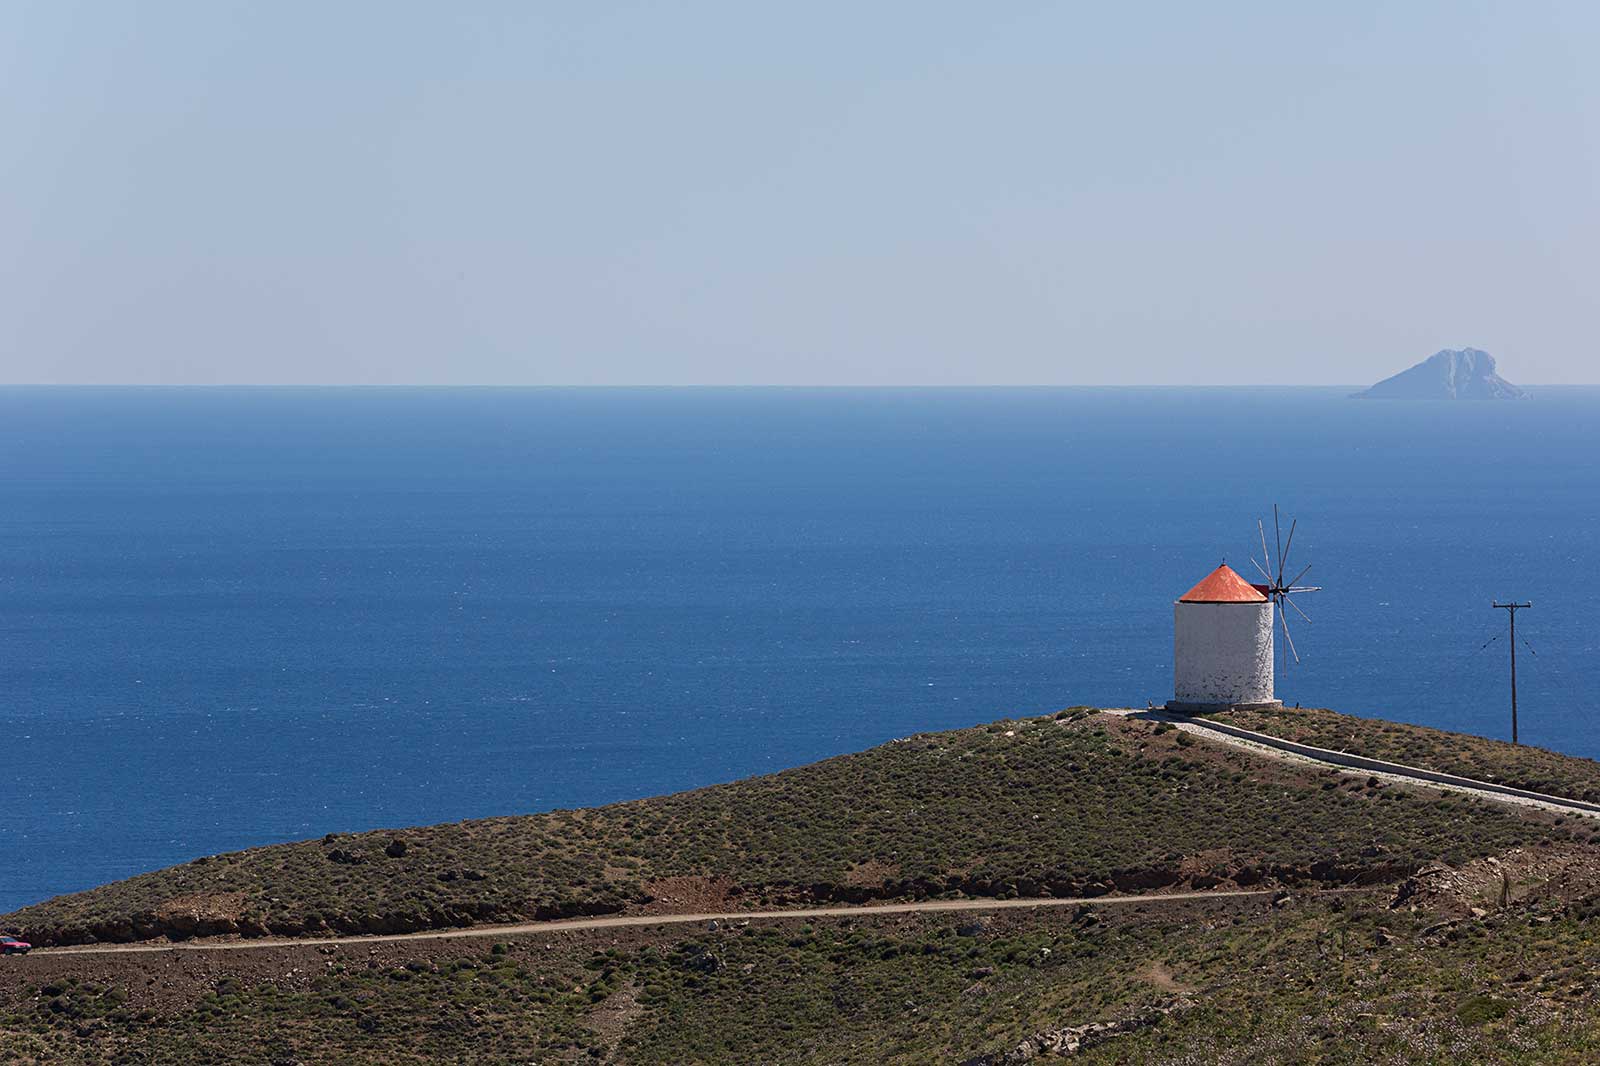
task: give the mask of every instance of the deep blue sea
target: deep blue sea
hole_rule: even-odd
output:
[[[1346,400],[1347,390],[301,390],[0,389],[0,910],[209,853],[327,833],[595,804],[764,773],[907,735],[1082,704],[1139,705],[1170,696],[1172,601],[1224,558],[1248,576],[1258,520],[1277,502],[1301,521],[1292,554],[1326,590],[1303,601],[1315,624],[1293,623],[1303,663],[1278,682],[1285,699],[1498,737],[1509,731],[1506,616],[1489,608],[1494,597],[1535,601],[1518,619],[1523,741],[1599,757],[1600,638],[1593,605],[1600,562],[1600,389],[1541,390],[1523,403],[1436,405]]]

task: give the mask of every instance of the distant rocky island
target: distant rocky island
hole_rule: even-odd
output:
[[[1523,398],[1525,392],[1496,374],[1496,360],[1485,351],[1473,348],[1441,350],[1429,358],[1402,372],[1379,382],[1365,391],[1355,394],[1355,398],[1386,399],[1435,399],[1490,400]]]

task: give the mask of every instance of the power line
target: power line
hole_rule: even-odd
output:
[[[1423,698],[1434,698],[1441,684],[1445,684],[1453,692],[1457,686],[1464,672],[1473,666],[1484,650],[1501,638],[1502,633],[1494,633],[1483,644],[1469,644],[1453,652],[1443,659],[1435,677],[1423,680]]]
[[[1589,702],[1587,684],[1574,676],[1571,665],[1573,658],[1570,649],[1558,641],[1554,646],[1553,656],[1540,653],[1519,631],[1519,639],[1528,653],[1539,660],[1539,671],[1536,677],[1543,678],[1543,684],[1574,707],[1581,707]],[[1552,652],[1552,646],[1546,645],[1545,652]]]

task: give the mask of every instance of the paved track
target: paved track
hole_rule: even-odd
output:
[[[1600,804],[1549,795],[1350,753],[1320,748],[1223,723],[1155,710],[1115,710],[1107,712],[1171,724],[1192,735],[1280,761],[1321,766],[1354,776],[1373,776],[1391,783],[1415,785],[1463,793],[1493,802],[1600,819]]]
[[[926,913],[1057,907],[1090,904],[1097,906],[1271,896],[1282,889],[1254,889],[1068,898],[984,899],[935,900],[903,903],[780,910],[715,912],[667,915],[626,915],[479,926],[401,934],[352,936],[329,938],[262,938],[245,940],[86,945],[35,950],[40,955],[116,954],[185,951],[220,951],[336,945],[361,945],[443,939],[500,937],[625,927],[643,927],[746,920],[876,916],[890,914]],[[1315,894],[1350,892],[1358,889],[1318,890]]]

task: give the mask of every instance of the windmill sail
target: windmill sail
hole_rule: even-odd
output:
[[[1276,552],[1274,557],[1265,538],[1264,521],[1258,519],[1258,533],[1265,565],[1251,557],[1252,563],[1265,580],[1265,584],[1257,587],[1272,601],[1285,642],[1285,666],[1291,656],[1297,665],[1301,661],[1288,624],[1288,610],[1291,609],[1309,624],[1312,618],[1294,601],[1293,596],[1320,591],[1320,586],[1299,584],[1312,567],[1309,563],[1287,582],[1284,578],[1299,520],[1293,518],[1286,539],[1282,533],[1280,508],[1275,503],[1273,510]]]

